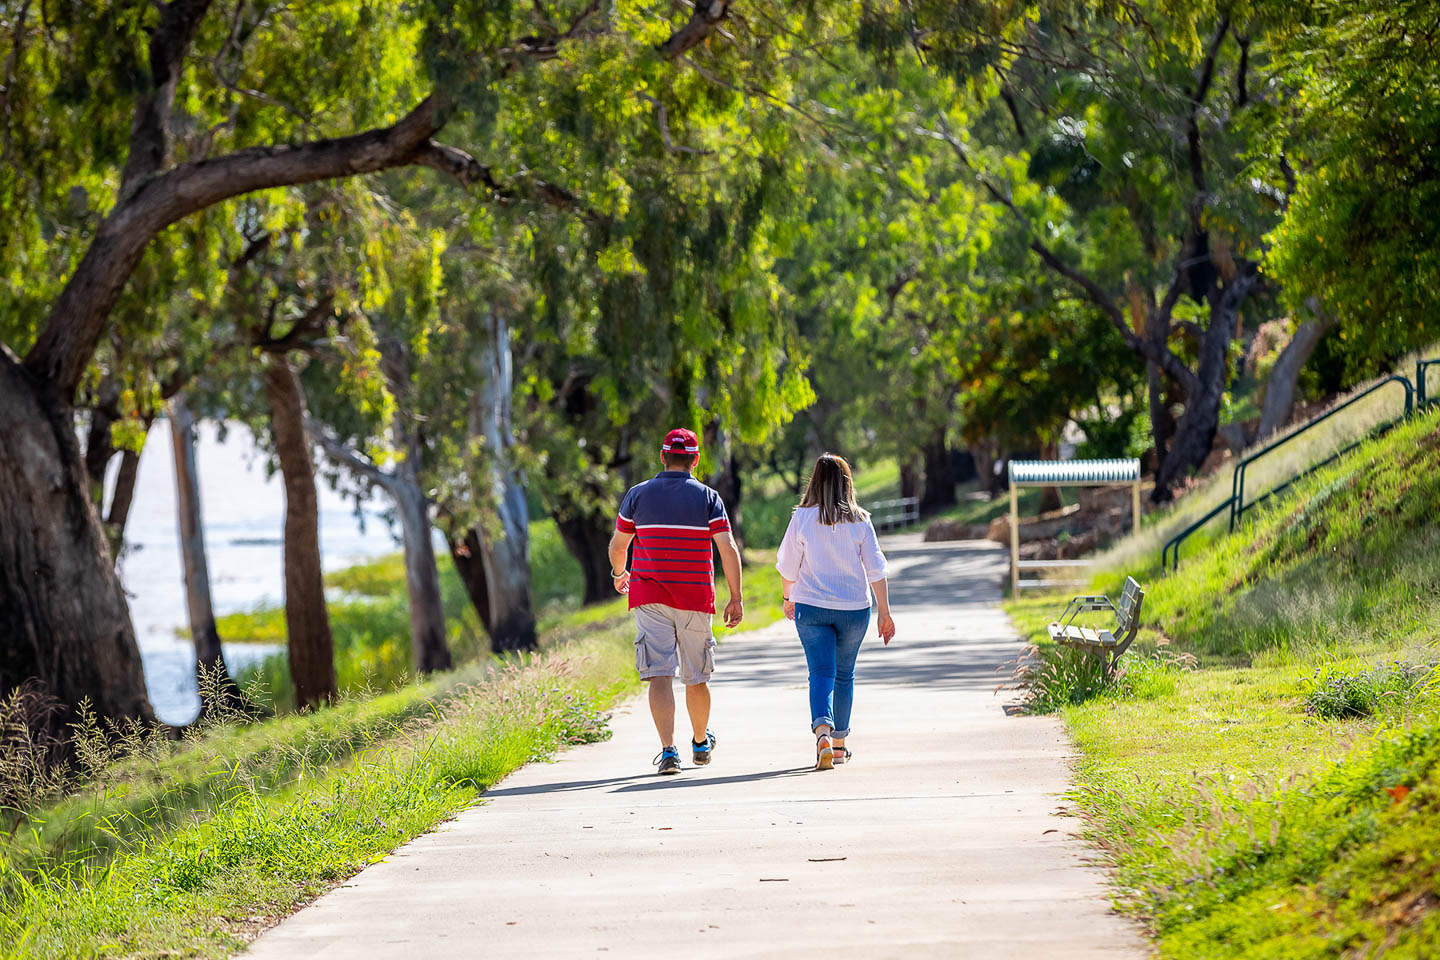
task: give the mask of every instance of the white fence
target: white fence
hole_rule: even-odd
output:
[[[877,501],[868,505],[871,515],[872,523],[878,531],[889,531],[901,528],[917,522],[919,517],[919,500],[914,497]]]

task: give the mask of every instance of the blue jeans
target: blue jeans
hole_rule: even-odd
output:
[[[835,737],[848,737],[853,700],[855,663],[870,620],[870,609],[837,610],[796,603],[795,608],[795,624],[809,667],[809,697],[813,729],[822,724],[830,726]]]

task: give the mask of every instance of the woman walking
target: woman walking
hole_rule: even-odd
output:
[[[888,646],[896,631],[889,609],[887,565],[868,514],[856,502],[850,467],[843,458],[826,453],[817,460],[804,495],[789,524],[777,556],[786,616],[794,621],[808,662],[811,726],[816,738],[816,769],[828,770],[852,757],[844,742],[850,733],[855,664],[869,621],[872,587],[878,610],[878,634]]]

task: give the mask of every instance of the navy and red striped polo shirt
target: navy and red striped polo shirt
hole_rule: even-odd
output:
[[[731,530],[721,495],[684,471],[667,470],[632,488],[623,499],[616,522],[617,531],[634,534],[629,600],[630,608],[657,602],[685,610],[715,613],[715,602],[712,536]]]

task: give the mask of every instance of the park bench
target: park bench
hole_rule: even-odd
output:
[[[1107,675],[1112,674],[1119,657],[1128,649],[1137,634],[1144,592],[1134,577],[1127,577],[1118,605],[1103,595],[1073,597],[1060,620],[1049,624],[1049,635],[1055,643],[1080,649],[1101,658]],[[1094,629],[1077,625],[1072,622],[1077,614],[1108,609],[1115,613],[1116,619],[1113,629]]]

